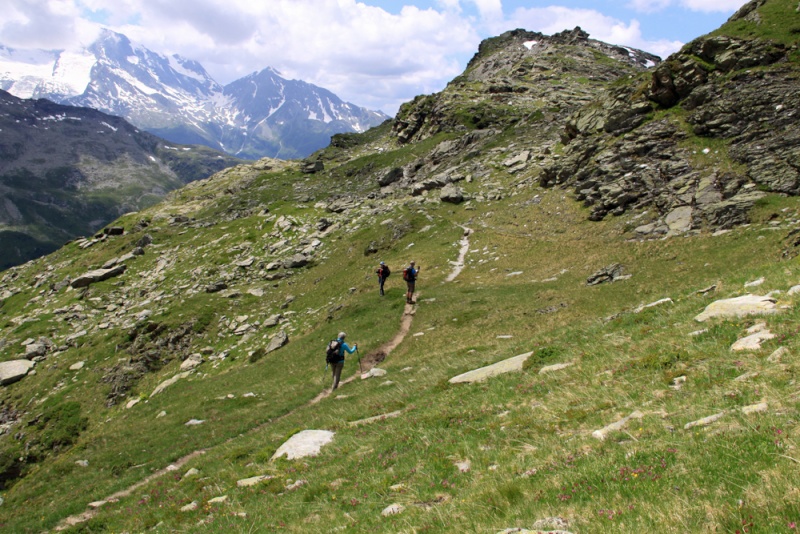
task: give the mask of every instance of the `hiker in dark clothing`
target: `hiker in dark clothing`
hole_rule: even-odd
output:
[[[411,261],[409,265],[403,272],[403,277],[407,284],[407,291],[406,298],[408,304],[414,304],[413,297],[415,289],[415,284],[420,268],[415,268],[415,262]]]
[[[332,365],[332,376],[333,380],[332,387],[332,391],[338,387],[345,360],[345,351],[350,354],[351,354],[357,350],[357,343],[351,348],[348,344],[344,342],[346,335],[344,332],[339,332],[337,340],[339,347],[339,361],[333,362]]]
[[[388,266],[386,266],[385,262],[381,261],[378,269],[375,271],[378,277],[379,287],[381,296],[384,296],[384,283],[386,279],[390,275],[390,271]]]

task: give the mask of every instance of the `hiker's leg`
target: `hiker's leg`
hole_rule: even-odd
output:
[[[379,278],[380,290],[380,295],[383,296],[384,294],[384,283],[385,279],[383,278]]]
[[[333,377],[333,381],[332,390],[337,389],[340,379],[341,374],[343,367],[344,363],[343,361],[332,365],[334,366],[332,368]]]

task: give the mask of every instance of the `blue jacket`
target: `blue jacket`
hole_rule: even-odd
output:
[[[341,359],[339,361],[345,361],[345,351],[351,355],[357,349],[354,347],[352,348],[345,342],[341,338],[337,338],[340,344],[339,349],[339,354]]]
[[[416,281],[419,270],[415,270],[414,268],[409,266],[407,269],[407,281],[410,282],[414,282]]]

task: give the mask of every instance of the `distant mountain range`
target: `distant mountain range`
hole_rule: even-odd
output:
[[[0,270],[51,252],[76,236],[90,236],[124,213],[140,210],[161,200],[166,193],[192,181],[203,178],[243,161],[206,147],[165,144],[164,140],[140,130],[121,118],[86,108],[60,105],[44,99],[19,99],[0,89],[0,251]]]
[[[0,45],[0,88],[20,98],[46,98],[62,104],[89,107],[124,118],[134,125],[176,143],[205,145],[244,159],[256,159],[264,156],[286,159],[305,157],[328,144],[332,135],[347,132],[362,132],[388,119],[387,115],[345,102],[329,91],[302,81],[284,79],[270,67],[223,86],[213,80],[200,63],[176,55],[166,56],[134,44],[124,35],[105,30],[95,42],[81,51],[12,49]]]

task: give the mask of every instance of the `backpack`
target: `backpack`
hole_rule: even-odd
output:
[[[408,281],[414,281],[410,272],[410,268],[404,268],[403,271],[403,280]]]
[[[327,346],[326,351],[326,364],[334,364],[340,361],[340,345],[341,347],[340,340],[336,339],[331,341]]]
[[[382,277],[385,279],[389,277],[391,273],[391,272],[388,266],[387,265],[383,265],[383,267],[382,272],[383,270]]]

